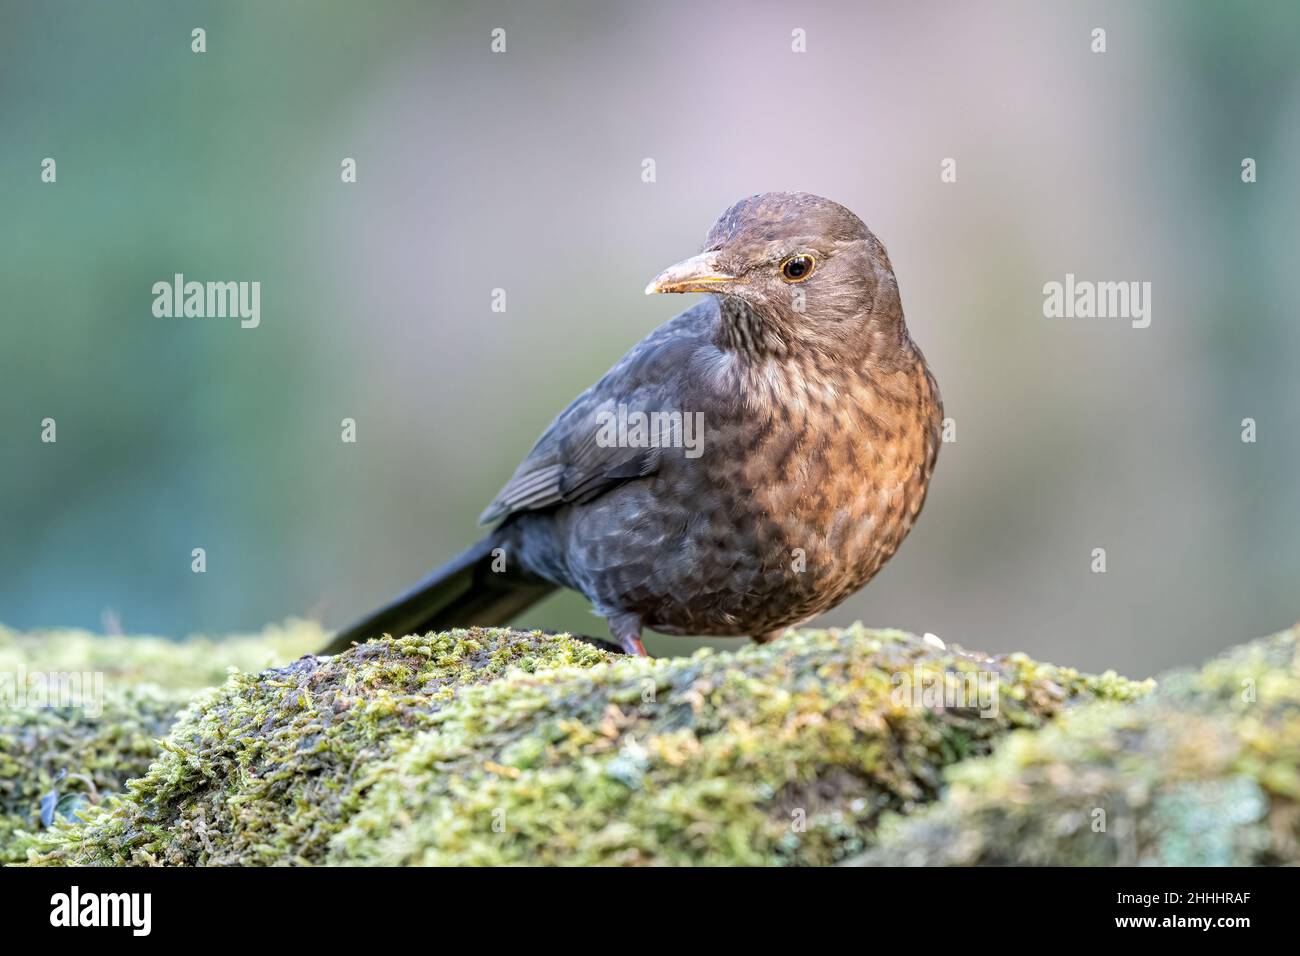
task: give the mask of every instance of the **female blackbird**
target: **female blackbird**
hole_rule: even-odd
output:
[[[706,298],[649,334],[552,423],[480,519],[500,523],[488,536],[387,606],[333,638],[328,653],[381,633],[402,634],[458,626],[503,624],[558,586],[575,589],[589,599],[625,652],[643,654],[642,627],[673,634],[748,635],[761,642],[836,605],[864,585],[896,550],[922,508],[940,444],[942,408],[936,382],[906,329],[895,278],[885,248],[853,213],[830,200],[804,193],[768,193],[744,199],[727,210],[709,231],[702,252],[665,270],[647,286],[646,293],[705,292]]]

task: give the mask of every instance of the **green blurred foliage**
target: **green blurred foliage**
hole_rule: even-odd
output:
[[[551,417],[646,332],[688,303],[639,295],[649,275],[695,249],[712,219],[735,198],[764,189],[809,188],[850,205],[888,242],[913,332],[936,370],[959,441],[944,448],[925,516],[878,580],[826,618],[961,635],[972,645],[1138,675],[1215,651],[1229,635],[1270,632],[1296,618],[1300,386],[1292,286],[1300,196],[1300,8],[1290,3],[931,4],[923,7],[549,4],[32,2],[0,0],[0,620],[13,626],[78,625],[176,634],[249,630],[296,613],[339,625],[385,598],[473,539],[475,517]],[[1153,328],[1044,320],[1040,287],[1065,274],[1154,283]],[[194,279],[261,281],[263,325],[153,318],[151,285],[179,271]],[[526,624],[603,633],[580,599],[566,595],[527,616]],[[1240,183],[1241,157],[1259,160],[1259,183]],[[342,157],[358,158],[359,182],[339,183]],[[1088,51],[1090,29],[1108,28],[1108,53]],[[940,184],[938,163],[956,156],[959,182]],[[508,53],[488,51],[490,29],[508,29]],[[789,52],[791,27],[807,29],[808,53]],[[338,441],[343,417],[358,420],[358,444]],[[57,158],[58,184],[39,182],[43,157]],[[1108,548],[1108,574],[1087,569],[1096,546]],[[58,444],[38,441],[43,418],[58,420]],[[1258,420],[1259,442],[1239,442],[1242,418]],[[192,27],[207,29],[208,53],[190,52]],[[692,642],[654,638],[651,650],[676,653]],[[658,160],[658,182],[639,181],[644,156]],[[495,287],[508,289],[508,313],[488,309]],[[192,548],[207,549],[208,572],[191,573]]]

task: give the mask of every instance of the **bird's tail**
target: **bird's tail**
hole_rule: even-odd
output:
[[[497,535],[493,533],[431,573],[409,590],[386,605],[335,635],[319,653],[336,655],[352,645],[385,634],[400,636],[456,627],[505,625],[515,616],[554,590],[554,585],[519,571],[493,570],[494,550],[498,545]]]

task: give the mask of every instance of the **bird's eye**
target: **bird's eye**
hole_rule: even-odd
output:
[[[800,254],[785,259],[780,266],[781,277],[787,282],[795,283],[804,281],[814,271],[815,261],[812,256]]]

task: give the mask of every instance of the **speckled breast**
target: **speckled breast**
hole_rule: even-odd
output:
[[[706,422],[704,453],[697,459],[669,455],[658,475],[621,487],[584,516],[603,538],[595,541],[576,528],[584,581],[576,582],[601,612],[636,611],[647,626],[663,632],[704,635],[762,635],[801,622],[836,605],[865,584],[894,553],[921,510],[937,455],[943,413],[934,381],[918,352],[914,359],[887,373],[842,373],[809,386],[795,369],[766,396],[759,394]]]

